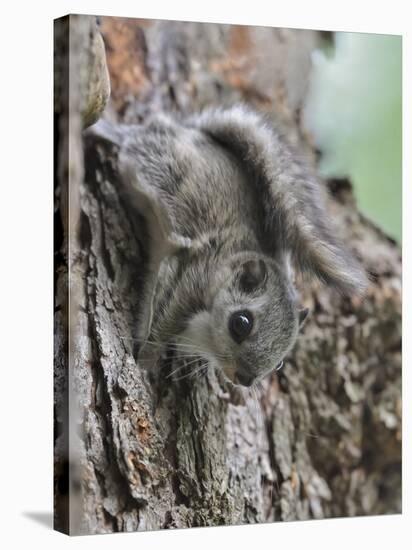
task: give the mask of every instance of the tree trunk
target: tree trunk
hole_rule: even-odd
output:
[[[141,221],[127,209],[117,191],[115,151],[89,136],[81,138],[82,127],[95,119],[85,107],[83,69],[94,55],[88,17],[70,17],[70,73],[63,61],[68,59],[67,50],[61,54],[61,73],[70,82],[70,105],[64,94],[56,116],[56,282],[55,395],[56,417],[55,470],[56,528],[70,533],[97,533],[391,513],[401,512],[401,261],[399,248],[357,211],[350,184],[346,181],[324,182],[330,192],[329,209],[341,234],[373,277],[365,300],[347,300],[316,284],[302,286],[302,299],[313,311],[283,370],[266,378],[255,394],[231,390],[212,372],[199,379],[171,380],[169,359],[164,361],[155,380],[149,379],[145,370],[137,361],[134,342],[145,256]],[[271,114],[300,151],[316,162],[315,148],[302,128],[300,113],[307,89],[311,52],[324,37],[314,31],[101,18],[100,26],[105,42],[113,95],[105,116],[119,122],[141,123],[154,111],[189,113],[210,104],[229,105],[243,100]]]

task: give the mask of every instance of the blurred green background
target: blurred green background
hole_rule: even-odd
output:
[[[321,151],[320,170],[325,177],[348,177],[353,184],[358,204],[362,211],[388,234],[400,243],[402,234],[402,38],[398,36],[338,32],[334,34],[334,47],[314,52],[310,88],[304,114],[306,127],[313,135],[317,146]]]

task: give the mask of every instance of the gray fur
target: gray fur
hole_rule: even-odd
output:
[[[155,359],[162,349],[173,343],[180,355],[201,356],[236,382],[236,374],[247,372],[252,381],[274,369],[294,345],[299,329],[299,311],[291,275],[291,263],[303,272],[309,272],[346,294],[361,290],[366,286],[366,278],[360,266],[335,238],[328,224],[315,179],[310,174],[309,170],[300,164],[276,131],[265,122],[262,117],[242,106],[226,110],[214,109],[178,122],[166,116],[156,117],[143,126],[111,131],[105,125],[94,130],[104,139],[114,141],[119,147],[119,169],[124,190],[132,204],[146,219],[149,236],[149,267],[142,307],[139,338],[146,343],[141,349],[141,357]],[[232,312],[246,309],[253,313],[253,332],[239,345],[230,336],[227,323]],[[243,284],[246,266],[260,265],[263,260],[267,276],[253,289]]]

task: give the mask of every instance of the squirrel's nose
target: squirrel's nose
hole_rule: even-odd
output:
[[[236,373],[236,379],[240,384],[244,386],[249,387],[253,384],[254,378],[254,376],[241,370],[237,370]]]

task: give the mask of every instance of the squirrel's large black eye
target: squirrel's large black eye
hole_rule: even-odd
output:
[[[245,311],[239,311],[232,314],[229,320],[229,331],[231,336],[235,342],[239,344],[246,339],[249,335],[252,329],[253,325],[253,317],[249,311],[243,310]]]

